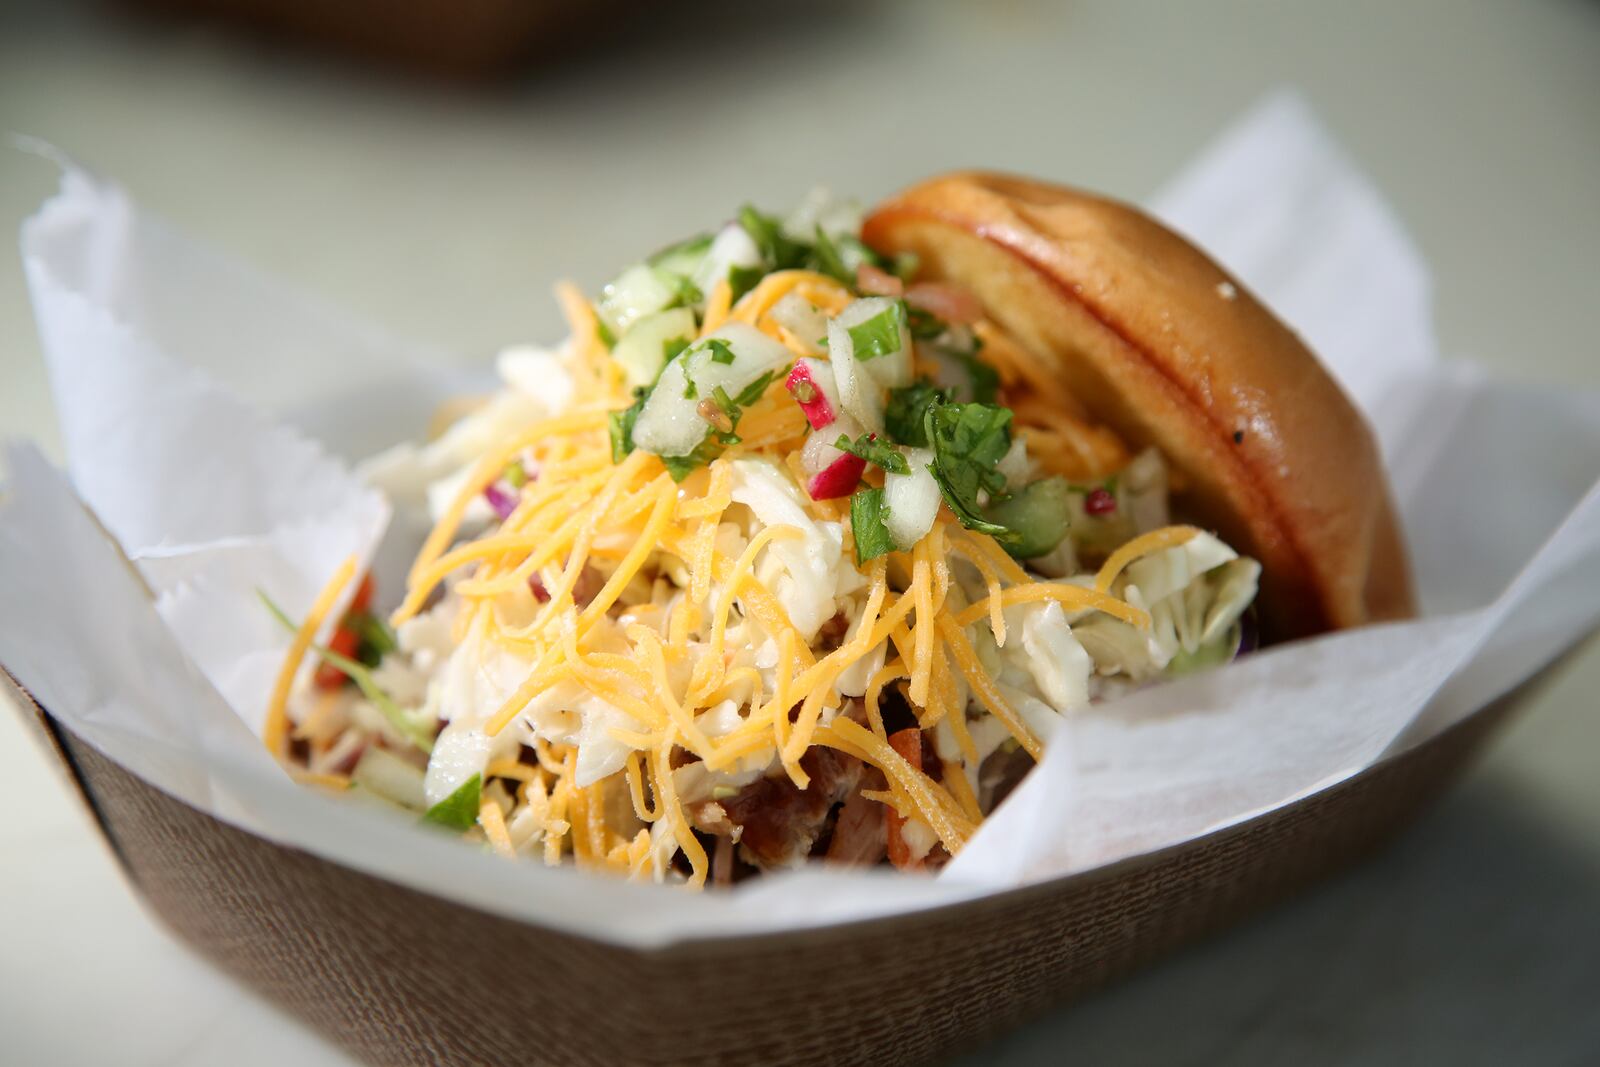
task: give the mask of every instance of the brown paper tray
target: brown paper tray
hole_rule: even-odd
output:
[[[363,1060],[382,1065],[919,1063],[939,1058],[1085,993],[1286,897],[1359,859],[1386,842],[1459,775],[1490,734],[1528,695],[1534,681],[1430,741],[1314,796],[1206,837],[1089,873],[917,914],[796,933],[688,943],[654,951],[624,949],[492,915],[385,881],[236,829],[163,793],[90,748],[9,683],[75,781],[133,885],[171,930],[214,963]]]

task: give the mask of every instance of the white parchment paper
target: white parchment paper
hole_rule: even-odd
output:
[[[420,433],[437,401],[463,386],[422,349],[349,320],[189,241],[140,212],[117,187],[67,166],[60,193],[23,227],[22,250],[63,429],[71,482],[26,445],[11,449],[12,480],[0,511],[0,662],[84,740],[172,794],[254,832],[409,885],[512,916],[634,946],[817,925],[931,906],[1085,870],[1203,834],[1327,787],[1446,728],[1528,677],[1600,621],[1600,395],[1496,383],[1464,362],[1440,363],[1431,327],[1429,273],[1382,199],[1293,95],[1279,94],[1244,116],[1158,197],[1151,208],[1210,251],[1308,339],[1375,424],[1401,509],[1426,615],[1416,622],[1357,630],[1254,654],[1221,671],[1150,690],[1076,714],[1025,782],[937,879],[810,869],[703,896],[501,860],[418,828],[399,814],[293,785],[254,737],[284,640],[254,597],[262,586],[300,615],[336,565],[350,553],[396,574],[414,531],[392,528],[389,503],[353,476],[346,460]]]

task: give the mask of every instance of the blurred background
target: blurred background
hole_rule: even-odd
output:
[[[1296,86],[1391,201],[1434,269],[1441,347],[1527,381],[1600,384],[1593,317],[1600,291],[1600,5],[1587,0],[1270,3],[816,0],[808,4],[365,0],[340,5],[279,0],[0,3],[0,133],[38,136],[127,187],[144,206],[243,260],[461,362],[482,362],[500,345],[558,335],[551,283],[568,276],[591,290],[637,254],[724,219],[744,200],[783,209],[818,182],[869,201],[941,168],[970,165],[1019,171],[1142,200],[1265,91]],[[1475,775],[1389,855],[1307,899],[1004,1040],[971,1062],[1202,1063],[1584,1063],[1600,1052],[1600,775],[1595,774],[1600,651],[1593,643],[1568,663]],[[187,955],[140,912],[79,808],[7,713],[0,717],[0,909],[0,1061],[11,1063],[344,1064],[337,1052]],[[0,257],[0,431],[58,445],[19,264]],[[56,187],[53,163],[0,146],[0,222],[12,230]]]

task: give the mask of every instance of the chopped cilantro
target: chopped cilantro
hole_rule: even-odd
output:
[[[998,371],[980,359],[976,347],[972,353],[958,356],[969,376],[972,401],[983,404],[994,404],[998,396],[999,382]]]
[[[944,334],[947,329],[946,324],[931,312],[921,308],[911,307],[907,313],[907,323],[912,336],[917,340],[932,340]]]
[[[853,234],[830,235],[819,226],[814,227],[811,240],[797,239],[784,232],[782,221],[747,205],[740,210],[738,221],[756,244],[765,265],[754,273],[729,272],[735,300],[769,272],[786,269],[801,268],[815,270],[854,288],[857,264],[866,263],[883,268],[885,260]]]
[[[344,619],[344,625],[358,636],[356,659],[368,667],[377,667],[383,656],[396,650],[398,646],[395,635],[382,618],[369,611],[352,612]]]
[[[599,339],[608,350],[614,348],[617,340],[616,336],[604,320],[597,313],[596,320],[596,329]]]
[[[732,365],[735,360],[735,355],[727,341],[718,338],[711,338],[704,343],[704,347],[709,351],[712,362],[723,365]]]
[[[852,341],[855,359],[868,360],[900,351],[902,344],[901,330],[906,321],[906,306],[901,302],[895,301],[888,308],[858,325],[849,327],[847,331]]]
[[[443,800],[431,807],[423,816],[423,821],[449,829],[464,832],[476,824],[481,802],[482,774],[475,773]]]
[[[747,407],[759,400],[772,382],[779,376],[779,372],[769,370],[761,375],[742,390],[733,401],[741,408]],[[782,376],[788,375],[786,370]]]
[[[934,453],[934,461],[930,468],[946,502],[964,526],[990,535],[1003,542],[1014,542],[1018,537],[1012,530],[984,518],[980,493],[995,495],[1005,488],[1005,479],[995,466],[1010,448],[1012,412],[1008,409],[981,403],[949,404],[934,403],[927,408],[924,418],[924,432]]]
[[[632,435],[634,426],[649,396],[649,390],[642,387],[635,390],[635,401],[629,408],[610,412],[608,418],[613,464],[620,464],[634,449]]]
[[[710,463],[721,453],[724,442],[718,440],[717,435],[709,434],[692,452],[682,456],[664,456],[660,457],[669,474],[675,482],[681,482],[694,471]]]
[[[687,261],[691,262],[698,257],[703,256],[710,248],[713,239],[711,234],[700,234],[686,240],[662,249],[650,256],[647,261],[650,266],[674,271],[676,266]]]
[[[691,307],[704,301],[704,295],[687,276],[657,269],[657,276],[674,291],[674,296],[668,307],[676,306]]]
[[[767,268],[758,265],[749,267],[739,266],[734,266],[729,269],[727,278],[731,292],[731,299],[734,303],[755,287],[768,272]]]
[[[867,488],[856,491],[851,498],[851,522],[857,564],[864,563],[892,551],[894,547],[886,522],[888,509],[884,503],[884,490],[880,488]]]
[[[847,435],[840,435],[833,447],[874,464],[891,473],[904,475],[910,473],[910,467],[906,457],[888,442],[878,440],[876,435],[868,433],[862,435],[853,442]]]
[[[687,337],[676,337],[663,340],[663,353],[664,357],[662,367],[683,352],[691,342]]]
[[[925,426],[925,415],[930,406],[948,400],[946,394],[926,379],[920,379],[911,385],[890,390],[884,417],[888,434],[896,442],[914,447],[926,447],[928,443]]]
[[[812,252],[812,257],[821,273],[828,275],[849,286],[853,286],[855,282],[855,273],[845,263],[838,248],[819,225],[815,227],[815,240]]]
[[[765,215],[749,204],[740,209],[738,221],[756,244],[763,258],[769,265],[769,270],[787,269],[801,266],[807,257],[808,247],[784,234],[780,220],[773,216]]]

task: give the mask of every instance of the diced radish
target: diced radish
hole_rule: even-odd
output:
[[[866,461],[836,448],[833,444],[841,435],[855,440],[862,432],[860,427],[849,415],[840,414],[825,432],[814,432],[807,440],[801,451],[801,465],[807,476],[807,489],[814,500],[827,499],[847,495],[854,490],[865,469]]]
[[[925,449],[908,449],[906,455],[911,473],[904,475],[890,473],[886,475],[884,502],[888,511],[886,526],[898,549],[908,550],[930,531],[936,518],[941,500],[939,488],[928,468],[933,453]]]
[[[840,401],[832,371],[824,361],[810,358],[803,358],[797,361],[785,383],[787,389],[801,407],[810,425],[816,430],[832,425],[840,411]]]
[[[848,496],[855,490],[865,470],[866,461],[848,453],[839,452],[838,457],[821,471],[810,478],[807,484],[807,491],[814,500],[832,499]]]
[[[920,282],[911,286],[905,293],[906,302],[913,307],[927,311],[948,324],[962,324],[974,322],[982,317],[983,309],[976,297],[964,290],[947,283],[931,282]]]
[[[857,289],[866,294],[899,298],[903,294],[904,284],[900,278],[868,263],[862,263],[857,267],[856,278]]]

